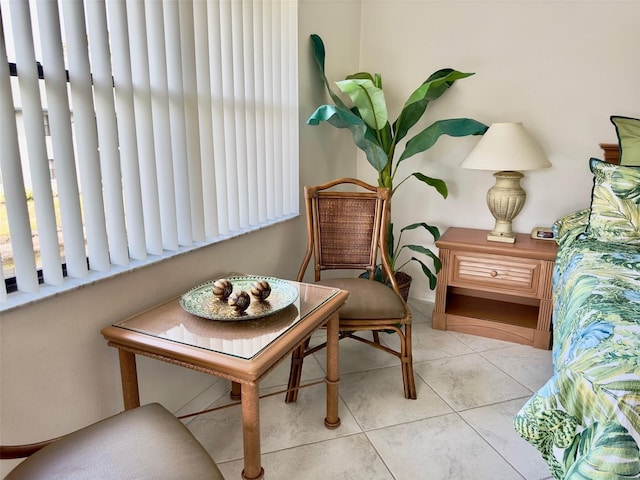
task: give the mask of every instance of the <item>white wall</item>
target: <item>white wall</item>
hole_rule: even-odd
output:
[[[361,70],[381,73],[392,119],[396,118],[407,96],[434,71],[446,66],[477,74],[462,80],[430,107],[421,125],[443,118],[472,117],[486,124],[503,121],[522,121],[544,148],[553,166],[549,169],[527,173],[522,183],[528,195],[527,204],[514,222],[514,231],[529,232],[534,226],[548,226],[561,215],[589,205],[591,178],[587,161],[592,156],[603,158],[598,143],[616,141],[615,130],[608,120],[611,114],[640,117],[640,57],[637,52],[640,41],[640,1],[527,1],[523,0],[495,1],[363,0],[360,64],[352,67],[349,73]],[[392,220],[399,226],[422,221],[438,226],[442,232],[450,226],[491,229],[494,222],[485,203],[486,192],[495,182],[490,172],[466,170],[457,167],[478,139],[473,137],[462,139],[443,138],[433,148],[401,164],[402,178],[414,171],[446,180],[450,191],[448,199],[444,200],[433,190],[413,182],[405,184],[393,198]],[[421,272],[412,267],[413,281],[411,297],[434,299]],[[358,173],[363,178],[375,171],[361,158]],[[425,236],[416,231],[410,243],[423,243]],[[333,52],[328,52],[328,63],[333,61]]]
[[[339,177],[357,177],[356,149],[347,130],[339,130],[325,123],[313,127],[306,124],[308,118],[318,106],[331,101],[320,79],[317,67],[313,59],[310,35],[317,34],[323,39],[327,53],[325,68],[327,77],[330,81],[342,79],[352,72],[353,65],[357,65],[360,51],[359,41],[360,35],[360,1],[330,0],[300,0],[299,14],[300,88],[300,159],[308,171],[313,171],[314,175],[301,178],[301,185],[318,184]]]

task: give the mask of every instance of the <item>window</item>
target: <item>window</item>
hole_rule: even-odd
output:
[[[0,0],[1,28],[0,43],[0,142],[4,151],[0,158],[0,245],[3,280],[14,280],[18,291],[39,295],[42,283],[64,288],[67,278],[90,279],[93,271],[105,275],[115,266],[124,267],[241,234],[298,215],[297,0],[249,0],[49,1],[41,2]],[[0,286],[0,308],[14,296]]]

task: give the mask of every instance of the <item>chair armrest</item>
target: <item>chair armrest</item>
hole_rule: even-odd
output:
[[[28,457],[39,450],[58,440],[61,436],[57,438],[35,443],[22,445],[0,446],[0,460],[16,459]]]

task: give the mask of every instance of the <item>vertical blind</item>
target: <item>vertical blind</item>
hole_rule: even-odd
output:
[[[228,238],[298,214],[297,0],[105,0],[30,0],[0,0],[0,145],[0,170],[17,290],[38,294],[41,283],[64,286],[63,262],[68,276],[77,279],[89,278],[92,271],[107,272],[115,266],[126,267],[131,263]],[[0,303],[10,297],[2,281]],[[9,258],[2,258],[5,273]]]

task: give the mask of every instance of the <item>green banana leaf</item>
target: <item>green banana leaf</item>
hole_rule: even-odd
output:
[[[382,80],[381,75],[377,73],[373,75],[368,72],[360,72],[346,76],[346,80],[355,79],[367,79],[373,82],[373,83],[377,88],[382,89]]]
[[[440,179],[436,179],[425,175],[419,172],[415,172],[410,175],[427,185],[434,187],[442,197],[446,199],[448,195],[448,188],[446,182]]]
[[[434,241],[438,241],[440,237],[440,233],[438,228],[427,224],[423,222],[419,222],[408,225],[400,229],[401,233],[408,230],[413,230],[421,227],[427,230],[432,236]]]
[[[436,288],[437,282],[437,276],[433,273],[431,271],[424,263],[415,257],[411,257],[411,260],[418,262],[421,266],[424,275],[428,277],[430,289],[433,290]]]
[[[319,69],[322,80],[329,94],[336,105],[346,110],[349,110],[339,96],[333,92],[325,73],[325,56],[326,54],[324,44],[321,38],[317,34],[312,34],[311,37],[314,59]]]
[[[336,82],[343,92],[348,93],[355,106],[350,111],[363,119],[368,127],[367,138],[381,146],[390,162],[393,157],[393,147],[395,143],[392,134],[391,126],[388,121],[388,112],[382,88],[382,77],[378,74],[371,75],[367,72],[361,72],[347,76],[346,81]],[[379,185],[390,187],[392,183],[389,161],[385,170],[378,170],[379,176]]]
[[[341,91],[348,94],[357,109],[360,116],[369,127],[377,131],[382,130],[388,120],[388,114],[383,90],[375,86],[372,80],[368,79],[350,79],[336,82]]]
[[[483,135],[489,127],[473,119],[461,118],[456,119],[449,119],[436,121],[409,140],[404,151],[399,158],[397,162],[396,167],[404,160],[433,146],[442,135],[446,135],[454,137],[459,137],[471,135]]]
[[[365,152],[368,162],[378,171],[383,170],[388,162],[388,158],[385,152],[375,139],[370,137],[367,126],[364,120],[347,109],[343,109],[332,105],[322,105],[314,111],[307,121],[308,125],[318,125],[321,121],[326,121],[337,128],[348,128],[351,132],[356,146]]]
[[[464,73],[448,68],[439,70],[430,75],[424,83],[410,95],[403,108],[398,118],[394,123],[393,128],[396,143],[400,140],[405,137],[408,132],[420,119],[423,115],[427,107],[429,102],[438,98],[458,80],[474,75],[474,73]]]
[[[427,224],[423,222],[419,222],[408,225],[402,228],[398,240],[397,246],[394,245],[393,224],[391,226],[391,233],[389,237],[390,247],[389,249],[392,253],[392,262],[394,271],[399,270],[412,261],[419,263],[424,274],[428,278],[430,287],[432,290],[436,287],[437,278],[436,274],[442,269],[442,263],[438,256],[429,249],[421,245],[415,245],[411,244],[401,245],[401,239],[403,232],[419,228],[423,228],[429,232],[436,242],[440,237],[440,233],[438,228]],[[435,273],[422,261],[418,258],[412,257],[399,266],[396,265],[400,254],[405,248],[417,253],[423,254],[432,259],[435,271]]]

